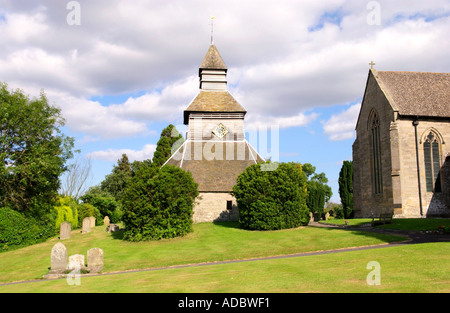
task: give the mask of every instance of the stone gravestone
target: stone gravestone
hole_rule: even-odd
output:
[[[325,215],[325,219],[326,221],[329,220],[330,215],[328,211]]]
[[[112,232],[116,232],[120,230],[120,229],[119,225],[115,224],[110,224],[107,228],[107,232],[111,233]]]
[[[87,266],[90,272],[93,273],[97,273],[101,271],[103,267],[103,250],[99,248],[93,248],[87,251]]]
[[[71,223],[67,222],[64,222],[60,224],[60,234],[59,239],[62,240],[70,238],[71,232]]]
[[[108,216],[105,216],[104,219],[104,224],[105,226],[109,226],[110,224],[110,220]]]
[[[65,269],[66,270],[68,255],[67,249],[64,244],[60,243],[56,243],[53,247],[51,251],[51,268],[50,273],[55,274],[60,273],[64,273]]]
[[[91,229],[91,224],[90,219],[91,218],[87,217],[83,219],[82,226],[82,231],[83,235],[85,233],[89,233]]]
[[[71,271],[76,270],[80,270],[84,268],[85,266],[84,257],[85,256],[80,254],[76,254],[69,257],[69,262],[67,266],[67,269]]]
[[[91,216],[90,218],[89,216],[90,222],[90,226],[91,228],[95,227],[95,221],[96,221],[95,217]]]

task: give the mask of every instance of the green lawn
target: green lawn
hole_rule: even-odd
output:
[[[408,219],[406,218],[404,219],[393,219],[392,223],[383,225],[376,226],[377,228],[392,229],[401,230],[424,231],[436,231],[439,226],[450,228],[450,218],[412,218]],[[340,219],[331,219],[327,221],[320,221],[320,223],[323,223],[339,225],[345,225],[345,221],[348,221],[348,226],[359,226],[365,224],[370,224],[372,220],[371,218]]]
[[[69,285],[65,279],[44,281],[0,287],[0,292],[81,292],[85,293],[98,292],[154,292],[158,293],[177,292],[201,293],[212,292],[245,293],[254,292],[258,293],[339,292],[365,293],[369,292],[446,293],[450,292],[450,261],[448,254],[450,243],[429,243],[427,244],[405,245],[372,250],[354,251],[331,254],[228,264],[223,264],[163,270],[90,277],[82,277],[79,285]],[[367,285],[366,278],[372,269],[367,269],[367,264],[374,260],[380,264],[380,285]]]
[[[125,241],[121,239],[121,232],[109,234],[105,232],[105,226],[95,227],[89,234],[81,234],[79,230],[73,231],[70,239],[62,241],[68,249],[69,256],[75,254],[86,254],[90,248],[98,247],[104,249],[104,273],[135,269],[139,269],[217,261],[253,258],[267,256],[290,254],[313,251],[338,249],[348,247],[375,245],[405,239],[388,235],[345,230],[308,227],[277,231],[248,231],[239,228],[237,223],[203,223],[194,225],[194,231],[183,238],[135,243]],[[9,252],[0,253],[0,282],[6,282],[38,279],[48,272],[50,265],[50,253],[53,245],[59,242],[58,238],[54,238],[46,242]],[[9,289],[3,286],[2,290]]]

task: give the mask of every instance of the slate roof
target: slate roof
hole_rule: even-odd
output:
[[[394,110],[401,115],[412,116],[441,117],[450,117],[450,73],[413,72],[377,71],[373,71],[376,80],[389,100]]]
[[[238,176],[249,166],[258,162],[264,161],[259,155],[246,141],[222,143],[223,142],[194,142],[188,139],[179,150],[170,158],[166,164],[177,166],[192,173],[195,182],[199,184],[199,192],[231,192]],[[216,149],[223,152],[215,154]]]
[[[215,45],[211,44],[200,66],[199,70],[206,69],[218,69],[227,70],[227,67]]]
[[[202,89],[190,104],[184,112],[184,124],[188,123],[189,114],[193,112],[197,112],[236,113],[246,113],[246,111],[234,98],[228,91],[203,91]]]

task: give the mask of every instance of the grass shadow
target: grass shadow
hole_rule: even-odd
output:
[[[213,224],[221,227],[228,228],[240,229],[244,229],[238,221],[214,221]]]
[[[119,231],[111,232],[111,235],[113,239],[122,240],[123,240],[124,236],[124,229],[120,229]]]

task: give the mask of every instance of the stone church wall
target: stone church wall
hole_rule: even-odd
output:
[[[450,156],[450,122],[440,121],[421,121],[419,118],[419,124],[417,127],[419,164],[421,187],[423,214],[426,216],[450,216],[450,185],[448,173],[447,173],[449,165],[445,164],[446,160],[446,156]],[[415,131],[411,120],[398,120],[400,138],[401,186],[402,201],[403,207],[402,217],[420,217],[420,212],[419,193],[417,171],[415,136]],[[423,143],[425,138],[429,133],[431,129],[437,131],[442,137],[444,143],[440,145],[441,165],[441,181],[442,191],[439,193],[427,192],[425,170]]]
[[[393,212],[393,202],[392,181],[391,176],[392,172],[391,147],[391,134],[390,127],[394,117],[394,113],[387,100],[373,77],[371,77],[368,82],[364,100],[361,109],[357,127],[357,137],[353,146],[353,154],[354,176],[353,184],[354,186],[354,205],[355,217],[368,217],[379,214],[381,212]],[[370,136],[369,115],[375,109],[379,117],[380,123],[381,161],[382,188],[383,192],[379,194],[375,194],[373,190],[373,170],[372,142]]]
[[[407,218],[420,217],[420,207],[417,168],[415,131],[412,117],[397,116],[386,97],[375,80],[372,73],[370,74],[356,130],[357,137],[353,145],[353,154],[354,176],[353,180],[354,196],[354,209],[356,217],[367,217],[376,216],[380,213],[393,213],[395,217]],[[419,170],[420,174],[423,216],[450,216],[450,122],[443,119],[419,118],[419,123],[417,127],[418,137]],[[425,138],[429,133],[431,129],[440,134],[441,192],[427,192],[423,144]],[[371,133],[369,120],[372,109],[378,113],[380,125],[383,193],[375,194],[373,190],[373,163]]]

